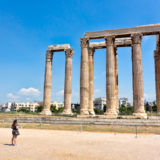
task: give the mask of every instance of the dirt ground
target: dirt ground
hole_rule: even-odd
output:
[[[142,134],[137,137],[136,139],[134,134],[125,134],[103,133],[84,132],[70,131],[61,131],[49,130],[27,129],[21,129],[20,131],[21,135],[18,138],[18,146],[10,146],[11,133],[11,129],[4,128],[0,128],[0,160],[160,160],[160,135],[146,135]]]

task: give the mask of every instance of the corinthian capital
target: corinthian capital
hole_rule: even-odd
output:
[[[95,51],[95,48],[89,48],[89,56],[93,56]]]
[[[142,35],[140,34],[135,34],[131,35],[132,44],[141,44]]]
[[[107,45],[114,45],[115,37],[113,36],[107,36],[106,38],[105,36],[106,44]]]
[[[81,40],[81,47],[83,48],[87,48],[89,44],[88,39],[89,38],[83,38],[79,39]]]
[[[46,50],[46,61],[48,59],[52,59],[53,55],[53,52],[49,50]]]
[[[73,49],[71,48],[67,49],[66,48],[65,53],[66,57],[72,57],[73,55]]]

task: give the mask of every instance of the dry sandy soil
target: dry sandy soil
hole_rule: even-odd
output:
[[[11,129],[0,128],[0,160],[160,160],[160,135],[139,135],[136,139],[134,134],[125,134],[103,133],[84,132],[68,131],[43,130],[25,129],[20,129],[21,134],[18,138],[18,146],[13,146],[9,145],[11,137]]]

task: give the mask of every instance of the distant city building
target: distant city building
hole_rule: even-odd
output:
[[[17,111],[22,108],[25,108],[30,110],[31,111],[35,112],[37,107],[44,104],[42,103],[44,102],[38,101],[33,101],[31,102],[9,102],[3,105],[2,106],[0,109],[0,111],[7,112],[12,112],[10,111],[14,112]],[[59,102],[53,101],[55,102],[51,102],[51,106],[52,105],[56,106],[56,110],[57,109],[61,107],[64,107],[64,103],[63,102]]]
[[[64,103],[63,102],[59,102],[56,101],[52,102],[49,104],[52,105],[56,106],[56,110],[57,109],[61,107],[64,107]]]
[[[11,108],[11,111],[17,111],[21,108],[27,108],[31,111],[35,112],[37,106],[39,106],[39,103],[35,102],[22,102],[16,103],[14,102]]]
[[[94,107],[96,107],[103,110],[104,109],[104,105],[106,105],[106,98],[104,97],[98,97],[100,98],[95,98],[94,103]]]
[[[128,99],[129,98],[123,97],[119,99],[119,108],[122,104],[126,106],[131,106],[130,100],[129,102]]]
[[[1,110],[4,112],[10,112],[13,104],[11,103],[13,102],[8,102],[5,104],[3,104]]]

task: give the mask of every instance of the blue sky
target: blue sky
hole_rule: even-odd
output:
[[[110,1],[104,0],[39,0],[23,0],[7,0],[5,1],[0,1],[0,71],[1,75],[0,82],[0,105],[8,101],[22,101],[43,100],[43,94],[44,73],[45,61],[45,50],[52,44],[62,44],[69,43],[74,50],[73,63],[73,89],[72,102],[79,102],[80,74],[80,37],[83,37],[85,32],[92,31],[131,27],[149,24],[160,23],[160,16],[159,12],[160,0],[136,0],[132,1],[128,0],[114,0]],[[155,99],[155,83],[153,51],[155,48],[155,36],[151,36],[149,37],[144,37],[142,43],[143,72],[144,82],[144,88],[145,98],[150,101]],[[131,48],[119,48],[118,51],[119,88],[119,97],[128,97],[132,102],[132,75],[131,52]],[[52,101],[63,101],[64,78],[65,64],[65,56],[63,52],[54,53],[53,62],[52,98]],[[106,52],[103,48],[102,50],[97,50],[94,57],[94,97],[105,96],[105,76]]]

